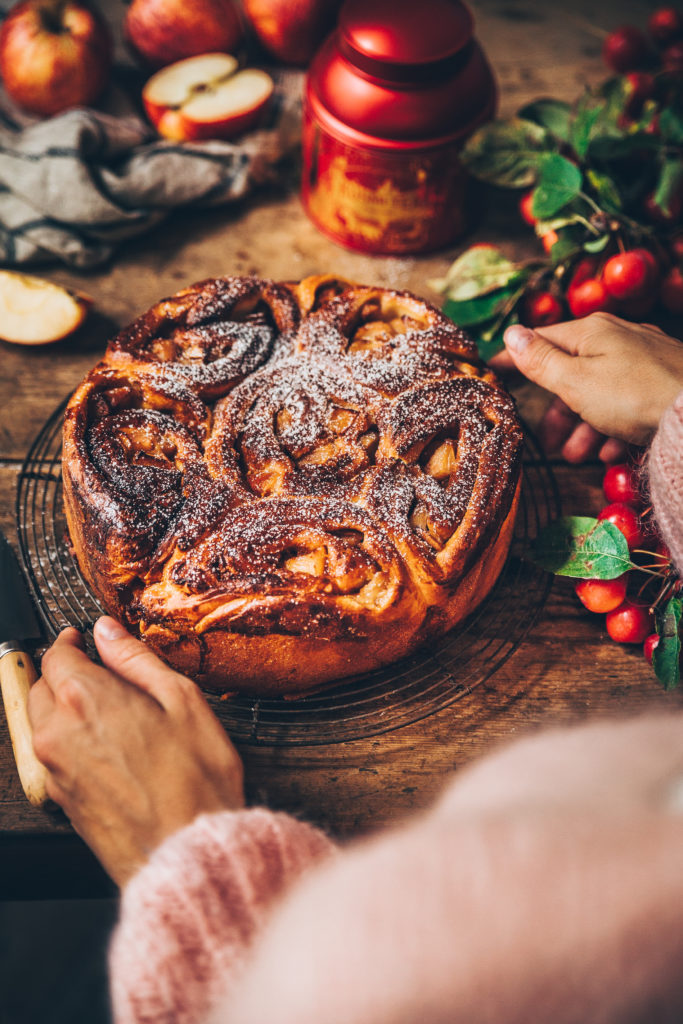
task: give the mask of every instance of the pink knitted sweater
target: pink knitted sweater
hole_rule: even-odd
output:
[[[663,416],[651,447],[648,462],[650,492],[658,524],[679,571],[683,572],[683,391]]]
[[[466,769],[430,812],[338,853],[324,834],[289,816],[258,809],[202,816],[164,842],[126,887],[109,957],[115,1024],[535,1024],[679,1024],[683,1017],[683,784],[683,714],[542,733]],[[663,419],[648,460],[652,493],[663,534],[679,567],[683,562],[683,392]]]

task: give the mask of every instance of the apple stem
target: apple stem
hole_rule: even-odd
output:
[[[39,7],[40,14],[44,25],[47,30],[53,33],[58,34],[64,32],[63,14],[68,0],[41,0]]]

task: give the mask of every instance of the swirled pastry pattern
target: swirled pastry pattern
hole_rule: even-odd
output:
[[[106,354],[73,395],[65,413],[63,459],[65,508],[72,544],[82,572],[106,609],[142,636],[167,661],[211,690],[293,694],[395,661],[464,618],[489,592],[507,555],[518,497],[522,435],[512,399],[477,358],[473,342],[436,309],[409,293],[359,286],[327,275],[292,284],[236,276],[203,281],[159,303],[110,341]]]

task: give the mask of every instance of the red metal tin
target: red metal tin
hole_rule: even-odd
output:
[[[457,154],[468,136],[494,113],[496,96],[494,79],[480,46],[472,36],[473,21],[467,7],[455,0],[347,0],[340,13],[339,28],[317,54],[308,75],[304,107],[302,200],[309,215],[323,232],[347,247],[373,253],[415,253],[443,247],[463,233],[468,226],[468,180]]]

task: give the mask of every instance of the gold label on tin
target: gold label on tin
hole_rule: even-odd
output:
[[[389,234],[406,242],[418,242],[425,233],[425,223],[433,219],[434,209],[421,192],[420,186],[427,179],[427,171],[420,167],[415,168],[416,189],[399,189],[389,176],[383,178],[376,187],[368,187],[349,175],[358,174],[368,176],[369,167],[355,167],[344,156],[336,155],[318,181],[309,198],[312,214],[335,230],[356,234],[375,242]]]

